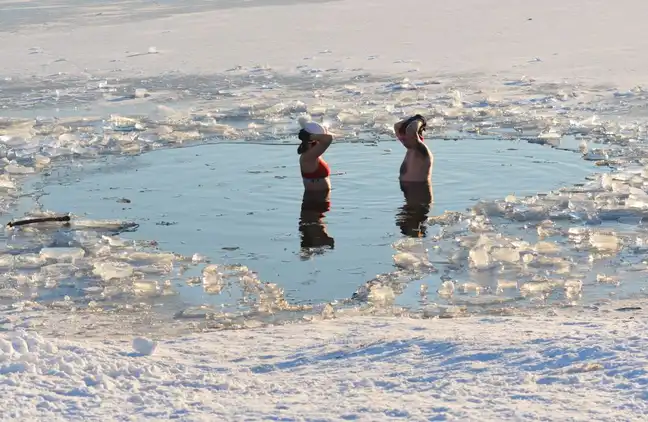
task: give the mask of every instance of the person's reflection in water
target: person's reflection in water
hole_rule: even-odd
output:
[[[330,209],[330,191],[310,191],[306,190],[303,197],[299,222],[299,229],[301,241],[301,255],[302,259],[308,259],[315,254],[322,254],[329,248],[334,249],[334,239],[328,234],[326,225],[324,222],[324,216]]]
[[[431,183],[423,182],[405,182],[401,181],[400,186],[405,198],[405,204],[399,208],[396,217],[396,223],[400,228],[403,235],[417,238],[426,236],[427,222],[428,214],[433,203],[433,189]]]

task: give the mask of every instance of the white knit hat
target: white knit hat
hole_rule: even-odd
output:
[[[303,116],[298,118],[298,122],[301,128],[312,134],[326,134],[327,132],[326,128],[318,123],[310,120],[307,117]]]

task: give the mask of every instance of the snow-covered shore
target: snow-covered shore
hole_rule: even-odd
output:
[[[0,334],[0,403],[4,420],[159,420],[171,418],[194,421],[223,420],[455,420],[478,421],[525,420],[641,420],[647,413],[645,385],[648,381],[645,368],[647,357],[645,310],[607,304],[596,310],[563,309],[534,316],[430,319],[355,317],[248,330],[215,332],[156,339],[157,346],[151,355],[140,354],[132,348],[133,337],[94,338],[84,339],[76,335],[61,339],[18,331]]]

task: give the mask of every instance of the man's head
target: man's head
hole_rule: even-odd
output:
[[[405,136],[407,128],[409,125],[418,120],[422,123],[419,129],[418,135],[422,138],[423,132],[427,127],[427,122],[425,118],[420,114],[416,114],[403,122],[399,129],[399,136]]]

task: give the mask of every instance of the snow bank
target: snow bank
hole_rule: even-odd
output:
[[[0,402],[4,417],[25,420],[132,420],[178,418],[185,420],[377,420],[389,419],[498,421],[527,419],[566,420],[637,420],[648,413],[645,388],[647,351],[645,310],[624,311],[609,310],[579,314],[566,310],[553,315],[522,318],[441,319],[419,320],[400,318],[359,318],[250,330],[216,332],[160,340],[152,357],[132,352],[129,339],[89,340],[75,336],[63,341],[24,331],[0,334]]]

